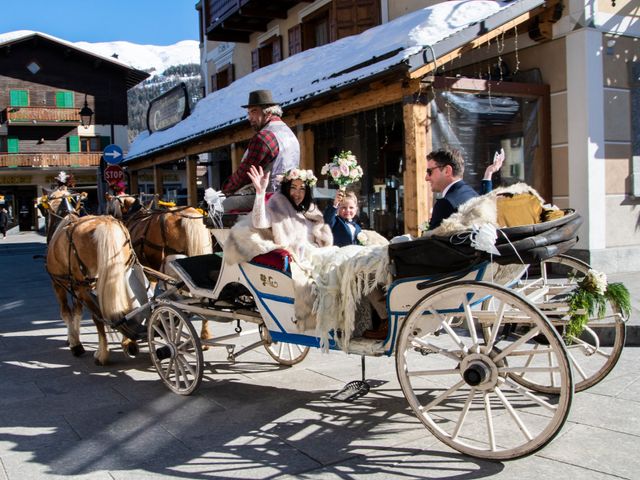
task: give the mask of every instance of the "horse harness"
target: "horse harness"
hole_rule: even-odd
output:
[[[63,227],[68,241],[68,275],[62,275],[52,274],[47,267],[47,272],[56,283],[66,289],[72,297],[77,298],[74,292],[77,286],[93,289],[98,278],[89,276],[89,271],[87,267],[80,257],[79,253],[73,240],[73,234],[77,226],[84,221],[89,219],[89,217],[81,218],[77,221],[68,224]],[[126,240],[121,248],[124,248],[128,243],[132,251],[130,256],[125,264],[125,268],[129,268],[136,260],[136,255],[130,240],[129,235],[126,235]],[[81,274],[84,276],[83,280],[75,280],[73,275],[71,257],[74,256]],[[123,228],[121,224],[118,224],[120,228]]]
[[[181,218],[195,219],[199,218],[179,213],[190,207],[186,206],[171,211],[159,210],[138,210],[125,222],[130,231],[134,221],[142,221],[146,222],[143,234],[131,244],[135,252],[136,248],[141,246],[139,255],[143,263],[147,263],[147,259],[145,253],[145,247],[149,247],[157,251],[161,251],[163,257],[174,254],[183,254],[186,252],[176,250],[167,245],[166,230],[166,214],[178,214]],[[151,225],[151,219],[156,216],[160,216],[160,229],[162,246],[148,240],[147,235],[149,229]]]

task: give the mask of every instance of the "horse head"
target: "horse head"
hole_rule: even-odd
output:
[[[125,220],[143,208],[143,207],[138,197],[134,195],[112,195],[108,194],[105,196],[106,200],[106,214],[111,215],[120,220]]]
[[[66,188],[57,188],[47,196],[43,196],[40,203],[46,213],[46,217],[47,243],[50,239],[62,219],[69,215],[77,215],[82,206],[82,201],[87,197],[86,193],[78,194],[69,192]]]

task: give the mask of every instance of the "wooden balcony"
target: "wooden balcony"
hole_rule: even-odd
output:
[[[255,32],[265,32],[269,22],[275,19],[286,19],[288,10],[299,3],[309,3],[314,0],[228,0],[204,0],[204,13],[206,25],[206,37],[212,41],[222,41],[248,43],[250,39],[250,35]]]
[[[75,126],[80,125],[80,121],[79,108],[37,107],[16,107],[12,106],[6,108],[2,113],[2,123],[6,122],[10,125],[36,125],[40,126],[47,125],[68,125]]]
[[[102,153],[0,153],[0,168],[5,167],[21,168],[28,167],[38,168],[47,167],[97,167],[100,163]]]

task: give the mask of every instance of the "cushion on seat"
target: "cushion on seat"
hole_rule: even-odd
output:
[[[277,249],[255,257],[251,260],[251,263],[257,264],[275,269],[284,272],[290,272],[290,253],[283,249]]]

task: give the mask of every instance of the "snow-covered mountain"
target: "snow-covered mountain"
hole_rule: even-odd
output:
[[[199,43],[194,40],[184,40],[172,45],[164,46],[142,45],[121,41],[94,43],[86,42],[74,42],[75,46],[106,57],[117,55],[118,60],[140,70],[146,71],[153,75],[162,74],[168,67],[186,64],[200,64],[200,58]]]
[[[79,42],[73,43],[77,47],[105,57],[114,57],[119,61],[137,69],[150,73],[151,77],[128,91],[129,133],[130,140],[134,138],[138,133],[146,129],[146,114],[150,101],[181,82],[185,83],[189,92],[191,107],[201,97],[202,87],[199,67],[200,61],[199,45],[197,41],[185,40],[169,46],[141,45],[125,41],[104,42],[100,43]]]

